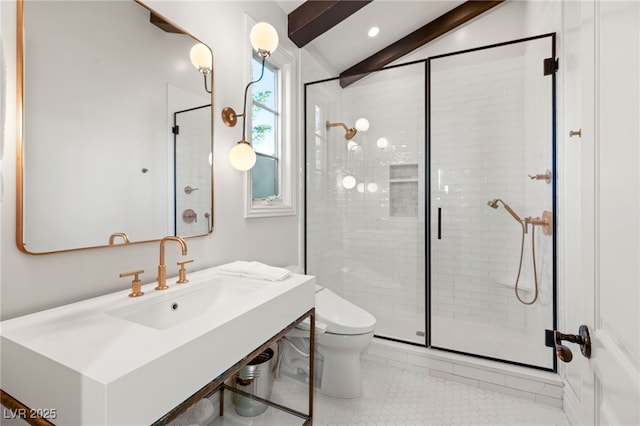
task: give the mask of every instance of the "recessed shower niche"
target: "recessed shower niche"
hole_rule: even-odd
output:
[[[389,166],[389,193],[390,217],[418,217],[418,193],[419,189],[418,168],[418,164],[408,164],[406,165],[393,165]]]
[[[376,337],[546,370],[556,369],[553,349],[545,347],[544,330],[555,328],[555,279],[555,34],[547,34],[386,67],[341,88],[339,77],[306,84],[306,192],[306,272],[316,276],[319,284],[329,288],[377,317]],[[371,124],[366,131],[359,131],[349,142],[362,147],[354,154],[342,135],[325,131],[325,121],[352,123],[363,116]],[[345,186],[341,182],[346,175],[358,182],[377,182],[377,192],[358,191],[358,184]],[[549,216],[549,227],[540,225]],[[535,178],[548,173],[550,179]]]

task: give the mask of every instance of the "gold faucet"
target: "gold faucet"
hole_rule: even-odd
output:
[[[164,290],[170,288],[166,283],[166,278],[165,251],[165,243],[168,241],[174,241],[178,242],[181,246],[183,256],[187,254],[187,247],[186,243],[182,238],[178,237],[171,236],[167,236],[160,241],[160,254],[158,270],[157,282],[158,284],[155,290]]]

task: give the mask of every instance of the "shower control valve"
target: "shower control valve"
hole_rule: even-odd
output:
[[[524,220],[525,228],[529,223],[533,226],[537,225],[542,227],[543,235],[551,235],[553,230],[552,226],[553,216],[551,212],[547,210],[544,210],[542,216],[543,217],[526,217]]]
[[[549,184],[550,182],[551,184],[551,177],[552,175],[550,170],[547,170],[544,174],[540,174],[528,175],[528,177],[532,180],[538,180],[538,181],[542,180]]]

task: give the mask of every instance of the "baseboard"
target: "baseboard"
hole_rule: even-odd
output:
[[[582,425],[581,414],[581,402],[580,398],[569,384],[564,380],[564,390],[563,394],[564,410],[571,425]]]

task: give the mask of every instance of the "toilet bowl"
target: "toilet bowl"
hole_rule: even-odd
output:
[[[370,313],[342,298],[327,288],[316,286],[315,308],[316,318],[316,350],[315,387],[319,392],[328,396],[342,398],[356,398],[362,394],[362,379],[360,357],[363,350],[367,348],[373,337],[376,320]],[[308,380],[308,361],[309,343],[308,332],[302,330],[310,328],[308,322],[288,334],[283,343],[283,350],[280,368],[281,374],[302,381]]]

